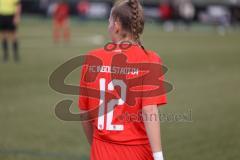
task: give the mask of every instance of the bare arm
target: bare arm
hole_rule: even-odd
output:
[[[90,145],[92,144],[93,132],[93,130],[92,121],[82,121],[82,125],[84,130],[84,132],[88,141]],[[81,110],[81,112],[86,112],[82,110]]]
[[[161,137],[160,132],[160,121],[158,112],[157,105],[151,105],[143,107],[142,111],[144,123],[149,140],[153,154],[156,153],[161,152],[162,155]]]
[[[21,18],[21,14],[22,8],[20,2],[19,2],[16,7],[16,10],[14,18],[14,22],[16,25],[20,23]]]
[[[83,121],[82,124],[85,134],[90,145],[92,144],[93,130],[92,123],[89,121]]]

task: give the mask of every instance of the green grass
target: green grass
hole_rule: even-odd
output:
[[[144,41],[145,47],[157,51],[169,69],[166,76],[168,80],[174,85],[174,90],[168,94],[168,104],[160,110],[164,113],[183,113],[192,110],[192,122],[168,122],[162,123],[162,137],[164,153],[167,160],[236,160],[240,158],[239,152],[240,144],[239,135],[240,131],[239,118],[240,76],[239,72],[240,66],[240,31],[230,31],[224,36],[220,36],[211,28],[203,29],[195,27],[189,32],[178,32],[164,33],[158,25],[148,24],[144,34]],[[70,44],[53,44],[51,37],[51,24],[49,20],[24,18],[20,29],[21,49],[21,55],[22,61],[17,65],[12,60],[6,64],[0,63],[0,160],[53,160],[58,159],[71,160],[80,159],[87,160],[90,148],[87,143],[79,122],[65,122],[57,119],[54,113],[55,104],[63,99],[74,99],[73,111],[77,111],[77,97],[57,93],[50,88],[48,84],[49,75],[60,65],[71,58],[82,54],[91,49],[102,46],[101,42],[92,43],[94,35],[103,35],[102,39],[107,43],[107,25],[103,22],[90,22],[82,24],[75,21],[72,22],[72,30],[73,38]],[[79,70],[75,70],[68,78],[66,82],[78,85]]]

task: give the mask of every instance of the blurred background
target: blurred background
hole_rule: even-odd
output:
[[[240,66],[240,0],[235,0],[148,0],[140,2],[144,5],[146,24],[145,30],[142,37],[145,48],[156,51],[161,57],[168,68],[165,79],[174,86],[174,90],[168,93],[168,104],[161,108],[161,112],[170,116],[167,120],[162,122],[162,142],[166,160],[214,160],[239,160],[240,134],[239,116],[240,76],[239,72]],[[11,53],[9,62],[0,62],[0,160],[89,160],[89,146],[84,136],[80,122],[67,122],[59,120],[54,113],[55,106],[61,99],[73,99],[72,112],[78,112],[77,97],[58,93],[51,89],[48,83],[49,76],[59,66],[68,60],[95,48],[102,47],[109,41],[107,30],[109,14],[114,1],[70,0],[66,1],[48,0],[21,0],[22,14],[18,30],[20,61],[15,64]],[[80,68],[74,71],[68,76],[66,83],[78,85]],[[174,119],[171,115],[188,115],[189,119]],[[62,26],[62,16],[65,20]],[[2,49],[0,55],[2,59]]]

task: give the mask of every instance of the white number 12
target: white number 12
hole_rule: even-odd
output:
[[[107,104],[107,108],[106,125],[106,130],[115,131],[120,131],[124,130],[124,126],[122,125],[113,125],[112,123],[114,107],[117,105],[122,105],[125,103],[126,99],[126,90],[127,88],[125,83],[121,80],[112,80],[108,85],[107,87],[109,91],[113,91],[115,86],[120,86],[121,90],[121,98],[119,99],[114,99],[110,100]],[[105,78],[101,78],[100,81],[100,100],[99,104],[98,123],[98,128],[99,130],[103,130],[104,128],[104,123],[105,105],[105,94],[106,80]]]

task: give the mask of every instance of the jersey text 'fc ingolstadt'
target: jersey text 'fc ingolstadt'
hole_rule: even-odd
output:
[[[154,120],[155,116],[149,117],[144,117],[141,112],[142,107],[146,107],[149,105],[161,105],[166,104],[166,97],[163,85],[163,75],[161,67],[162,63],[160,57],[155,52],[151,51],[145,52],[142,48],[137,45],[132,45],[131,47],[124,50],[119,47],[112,51],[107,51],[104,49],[99,49],[89,52],[82,68],[80,85],[79,108],[85,111],[96,110],[92,116],[92,122],[94,130],[93,136],[100,140],[118,144],[132,145],[145,144],[149,143],[143,121],[143,118],[149,118],[146,120]]]

